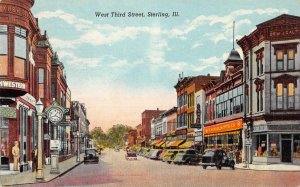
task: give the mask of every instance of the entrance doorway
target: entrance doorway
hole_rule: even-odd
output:
[[[282,162],[291,162],[291,140],[282,140]]]
[[[8,137],[8,128],[3,128],[4,124],[0,125],[0,143],[1,147],[0,152],[0,170],[9,170],[9,159],[8,154],[9,150]],[[1,121],[3,121],[2,119]]]

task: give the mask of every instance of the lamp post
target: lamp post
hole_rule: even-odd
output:
[[[42,116],[43,108],[44,108],[43,104],[40,99],[39,100],[36,104],[36,107],[38,119],[38,152],[37,154],[38,158],[36,178],[37,181],[43,181],[44,179],[43,167],[42,163]]]

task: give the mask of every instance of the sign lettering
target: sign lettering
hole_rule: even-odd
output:
[[[240,120],[236,120],[215,125],[214,125],[207,127],[204,128],[204,133],[205,135],[210,134],[223,132],[236,130],[244,128],[243,127],[243,122],[241,118]]]
[[[0,87],[14,88],[21,89],[25,89],[26,87],[25,83],[16,82],[12,81],[0,81]]]
[[[28,11],[19,7],[11,5],[3,5],[0,10],[1,10],[1,12],[9,13],[13,13],[23,17],[29,18],[30,17]]]

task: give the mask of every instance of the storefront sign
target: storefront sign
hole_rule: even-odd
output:
[[[0,6],[0,12],[8,13],[12,13],[16,14],[20,16],[29,18],[30,16],[29,17],[29,12],[26,10],[17,6],[11,5],[2,5],[4,6]]]
[[[0,117],[7,118],[16,119],[16,110],[15,108],[7,107],[0,107]]]
[[[11,88],[21,89],[25,89],[26,88],[26,84],[24,83],[12,81],[5,81],[1,80],[0,83],[0,87]]]
[[[59,150],[60,148],[60,141],[58,140],[50,140],[50,150]]]
[[[232,131],[240,129],[244,128],[243,127],[243,122],[241,118],[240,120],[236,120],[228,122],[222,123],[215,125],[214,125],[207,127],[204,128],[204,133],[205,135],[210,134],[224,132],[228,131]]]

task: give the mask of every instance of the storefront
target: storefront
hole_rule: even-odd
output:
[[[235,120],[214,125],[210,126],[204,128],[205,146],[207,148],[220,148],[226,150],[233,148],[235,151],[236,149],[241,150],[242,146],[242,136],[243,120],[241,119],[237,119],[239,120]]]
[[[286,124],[284,125],[275,125],[255,126],[253,131],[252,142],[252,163],[264,163],[266,164],[271,163],[287,163],[300,164],[300,129],[299,124],[290,125]]]
[[[1,147],[0,156],[0,170],[3,169],[9,169],[9,141],[8,132],[9,134],[8,127],[8,119],[1,117],[0,118],[0,143]]]

